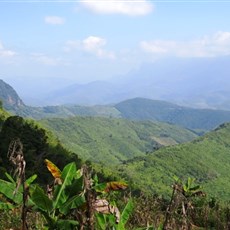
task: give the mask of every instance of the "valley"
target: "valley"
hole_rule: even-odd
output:
[[[134,157],[143,156],[147,153],[164,146],[173,145],[190,141],[198,136],[193,132],[177,126],[165,123],[146,121],[139,122],[122,119],[93,117],[75,117],[66,119],[56,118],[51,118],[38,121],[54,133],[58,137],[65,147],[72,151],[77,153],[82,159],[103,164],[105,166],[109,167],[114,166]]]
[[[112,105],[82,106],[78,105],[71,105],[36,107],[26,106],[13,88],[4,86],[7,89],[1,97],[0,112],[0,149],[1,171],[2,175],[11,168],[6,155],[9,144],[15,138],[20,138],[24,146],[25,156],[27,160],[27,173],[29,177],[35,170],[38,174],[38,183],[44,184],[50,180],[45,169],[44,161],[46,158],[50,159],[62,168],[67,162],[76,161],[79,167],[84,163],[89,164],[101,179],[124,180],[128,183],[137,201],[141,204],[141,197],[137,194],[142,194],[150,201],[152,196],[160,198],[162,208],[170,199],[173,185],[176,177],[186,182],[187,178],[196,178],[196,183],[200,184],[207,200],[214,199],[221,203],[229,200],[230,191],[228,170],[230,162],[230,146],[229,142],[230,136],[230,112],[222,110],[198,109],[180,106],[169,102],[142,98],[135,98]]]

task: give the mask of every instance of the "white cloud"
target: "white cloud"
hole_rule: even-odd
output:
[[[61,64],[62,63],[60,58],[55,58],[49,57],[46,55],[42,53],[32,53],[31,55],[32,59],[44,65],[51,66],[56,66]]]
[[[153,11],[153,4],[146,0],[137,1],[135,0],[106,0],[102,1],[94,0],[89,1],[88,0],[84,1],[80,1],[83,6],[96,13],[105,14],[122,14],[132,16],[140,16],[148,14]]]
[[[102,38],[93,36],[89,36],[89,37],[83,40],[82,42],[84,49],[90,52],[94,52],[100,49],[106,44],[106,40]]]
[[[61,17],[55,16],[46,16],[44,19],[47,24],[57,25],[61,25],[65,23],[65,19]]]
[[[0,40],[0,57],[12,57],[16,55],[16,51],[15,53],[14,51],[5,49],[2,43],[1,42]]]
[[[169,49],[169,48],[173,48],[175,46],[175,42],[169,41],[165,41],[155,40],[153,41],[142,41],[141,44],[140,43],[142,49],[147,52],[154,53],[167,53]]]
[[[115,59],[115,55],[113,52],[105,50],[104,47],[107,43],[106,39],[99,37],[94,36],[90,36],[81,41],[77,40],[74,41],[72,40],[67,41],[65,46],[64,49],[65,52],[69,52],[73,50],[78,49],[82,50],[85,52],[90,53],[100,58],[102,58]]]
[[[80,49],[81,45],[81,41],[77,40],[68,40],[65,45],[63,49],[65,52],[70,52],[76,49]]]
[[[211,57],[225,55],[230,55],[230,32],[224,32],[220,31],[211,36],[205,36],[202,38],[197,40],[183,41],[162,40],[142,41],[140,44],[140,46],[143,51],[157,55],[168,55],[184,57]]]
[[[224,32],[220,31],[215,34],[214,35],[212,39],[212,40],[221,45],[230,44],[230,32]]]

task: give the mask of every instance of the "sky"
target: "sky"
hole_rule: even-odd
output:
[[[140,67],[143,63],[150,62],[169,57],[178,57],[182,58],[195,57],[218,57],[230,54],[230,1],[204,1],[200,0],[166,1],[162,0],[154,1],[141,0],[135,1],[104,0],[72,1],[64,0],[58,1],[52,0],[48,1],[32,0],[0,0],[0,79],[6,80],[28,79],[37,84],[43,79],[58,79],[63,80],[67,83],[85,83],[97,80],[106,80],[120,76]]]

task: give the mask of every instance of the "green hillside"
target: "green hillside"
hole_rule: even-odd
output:
[[[146,121],[140,122],[136,122],[122,119],[91,117],[74,117],[68,119],[54,118],[41,120],[40,122],[55,133],[63,144],[70,150],[75,152],[85,160],[89,160],[93,162],[102,163],[107,166],[117,164],[137,156],[145,156],[146,153],[151,152],[161,146],[173,145],[175,144],[193,140],[197,135],[188,130],[164,123]]]
[[[18,109],[16,108],[14,112],[16,114],[25,117],[29,117],[34,119],[51,118],[57,117],[66,118],[76,116],[88,116],[109,117],[120,117],[120,113],[117,109],[112,106],[101,105],[91,106],[69,105],[58,105],[60,106],[55,106],[35,107],[27,106]]]
[[[146,229],[148,225],[160,228],[167,213],[169,202],[163,198],[169,198],[172,191],[173,176],[177,176],[183,180],[193,176],[204,187],[204,191],[208,194],[207,198],[203,197],[199,199],[182,198],[182,202],[186,201],[185,206],[189,206],[186,219],[190,221],[189,226],[200,226],[204,229],[227,229],[229,216],[229,206],[209,198],[213,196],[222,201],[229,200],[230,194],[230,177],[228,173],[230,162],[230,123],[223,124],[216,129],[201,137],[197,137],[193,132],[174,125],[159,122],[145,121],[140,122],[122,119],[91,117],[53,118],[41,120],[40,123],[17,116],[9,116],[0,106],[0,173],[3,180],[5,171],[13,173],[13,168],[7,157],[8,144],[15,138],[19,138],[23,144],[23,150],[26,161],[26,177],[35,173],[39,176],[36,182],[44,185],[53,179],[44,164],[44,159],[48,158],[61,168],[69,162],[73,161],[80,165],[81,161],[77,155],[86,160],[90,160],[97,164],[93,165],[97,172],[98,178],[103,179],[107,177],[125,180],[128,184],[130,189],[123,198],[116,193],[110,195],[122,204],[129,197],[131,191],[135,207],[127,230],[139,227]],[[174,229],[182,229],[184,217],[179,202],[171,215],[171,223]],[[1,211],[0,223],[12,223],[14,219],[11,213]],[[21,214],[16,213],[19,218],[15,225],[19,225]],[[100,163],[105,168],[96,168]],[[145,192],[139,194],[139,189]],[[43,202],[44,200],[39,198],[39,202]],[[174,201],[178,202],[176,195]],[[155,217],[160,220],[155,222]],[[32,213],[36,214],[31,208]]]
[[[3,123],[6,119],[6,118],[10,116],[10,114],[3,109],[2,105],[2,101],[0,99],[0,129]]]
[[[150,120],[167,122],[179,125],[190,129],[197,130],[210,130],[215,128],[221,124],[225,122],[230,122],[230,111],[217,110],[205,109],[194,109],[186,107],[179,106],[168,102],[146,99],[142,98],[137,98],[124,101],[115,105],[115,108],[120,112],[122,117],[124,118],[138,120]]]
[[[209,195],[225,199],[229,199],[230,195],[230,177],[229,173],[230,159],[230,122],[222,125],[218,128],[202,137],[200,137],[191,142],[169,147],[162,148],[152,153],[145,157],[140,157],[136,159],[133,159],[127,162],[122,166],[122,170],[126,177],[130,179],[136,187],[138,187],[148,192],[160,194],[169,195],[171,187],[170,187],[173,182],[173,176],[177,176],[180,178],[185,179],[189,177],[193,177],[204,186],[204,189]]]
[[[39,124],[35,121],[22,118],[18,116],[9,116],[4,110],[0,108],[0,170],[1,178],[3,178],[6,172],[14,172],[14,167],[10,163],[7,155],[9,146],[12,141],[19,138],[23,146],[23,151],[26,162],[26,171],[29,176],[35,173],[38,175],[38,182],[45,183],[51,178],[43,161],[47,158],[55,162],[58,166],[62,168],[66,164],[71,161],[75,161],[79,164],[81,163],[76,154],[64,148],[60,142],[51,132],[44,128]]]

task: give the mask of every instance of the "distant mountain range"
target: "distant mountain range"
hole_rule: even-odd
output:
[[[188,129],[195,130],[197,133],[213,129],[222,123],[230,121],[230,111],[206,109],[197,109],[181,106],[164,101],[139,98],[135,98],[111,105],[84,106],[76,105],[44,106],[46,107],[33,107],[25,105],[16,92],[12,87],[3,81],[0,81],[0,87],[1,91],[0,100],[2,100],[4,108],[13,113],[25,117],[29,117],[37,119],[45,118],[60,117],[87,116],[122,118],[134,120],[145,120],[165,122],[178,125]]]
[[[102,105],[120,102],[129,99],[139,97],[152,99],[169,101],[180,105],[197,108],[210,108],[215,109],[230,110],[230,55],[225,57],[209,58],[173,58],[163,59],[150,63],[146,63],[134,70],[122,76],[114,76],[111,80],[105,81],[96,81],[85,84],[76,84],[63,80],[44,78],[37,82],[30,79],[17,79],[11,83],[20,93],[24,101],[32,103],[37,101],[41,106],[50,105],[76,104],[81,105]]]
[[[121,76],[108,76],[107,81],[95,81],[84,84],[76,83],[76,80],[72,79],[44,77],[40,79],[35,79],[27,77],[20,77],[8,79],[7,82],[15,88],[19,92],[21,97],[26,104],[40,106],[61,105],[65,104],[92,105],[104,105],[118,103],[125,100],[138,97],[168,101],[180,105],[196,108],[208,108],[226,110],[230,110],[230,56],[204,58],[174,58],[162,59],[149,63],[145,63],[135,69]]]

